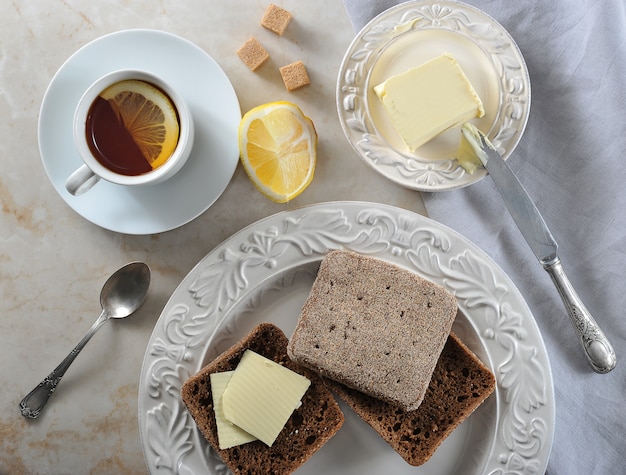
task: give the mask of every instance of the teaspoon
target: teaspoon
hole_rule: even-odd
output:
[[[62,377],[76,357],[99,328],[111,318],[125,318],[132,314],[143,304],[147,295],[151,277],[149,268],[144,262],[133,262],[124,266],[111,275],[102,288],[100,296],[102,311],[100,315],[84,337],[59,365],[20,402],[20,411],[23,416],[29,418],[37,418],[54,392]]]

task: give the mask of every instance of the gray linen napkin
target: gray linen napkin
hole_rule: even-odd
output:
[[[429,216],[460,232],[485,250],[509,275],[528,303],[539,325],[549,353],[555,385],[556,409],[555,437],[547,472],[551,474],[604,474],[625,473],[626,466],[626,229],[626,4],[621,0],[598,2],[591,0],[532,0],[526,1],[466,0],[494,18],[507,29],[519,46],[527,64],[531,80],[531,111],[526,131],[518,147],[508,161],[533,198],[559,243],[559,251],[565,270],[588,307],[613,344],[618,358],[617,368],[607,375],[595,374],[586,361],[557,292],[516,228],[489,177],[464,189],[440,193],[428,193],[423,196]],[[356,32],[382,10],[401,2],[392,0],[343,0]]]

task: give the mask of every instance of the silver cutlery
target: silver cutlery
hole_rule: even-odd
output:
[[[56,389],[59,382],[78,354],[100,327],[111,318],[125,318],[132,314],[142,305],[146,298],[150,282],[150,271],[148,266],[141,262],[133,262],[124,266],[111,275],[102,288],[100,296],[102,311],[100,315],[84,337],[59,365],[21,401],[19,406],[22,416],[29,418],[37,418]]]
[[[479,130],[467,123],[463,128],[463,133],[475,150],[478,157],[491,176],[505,204],[522,234],[539,261],[550,276],[566,308],[572,323],[578,335],[588,361],[597,373],[608,373],[616,366],[616,356],[612,346],[580,298],[564,271],[557,253],[557,243],[528,193],[501,156]]]

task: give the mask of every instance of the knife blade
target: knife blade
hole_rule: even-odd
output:
[[[465,138],[471,145],[480,161],[487,170],[512,217],[524,238],[539,261],[550,276],[567,310],[572,323],[577,332],[587,358],[594,370],[599,373],[608,373],[616,366],[616,357],[612,346],[580,298],[563,270],[558,253],[557,243],[536,206],[521,183],[505,161],[481,131],[468,122],[461,130]]]

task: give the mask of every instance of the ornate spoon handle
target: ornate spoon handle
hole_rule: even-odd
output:
[[[56,388],[61,379],[76,357],[95,333],[107,320],[107,316],[104,310],[87,333],[75,347],[52,372],[39,383],[20,403],[20,408],[21,414],[25,417],[34,419],[38,417]]]
[[[576,292],[564,271],[558,258],[553,261],[544,265],[544,269],[549,273],[565,305],[573,325],[577,331],[586,356],[595,371],[599,373],[608,373],[616,366],[616,356],[612,346]]]

